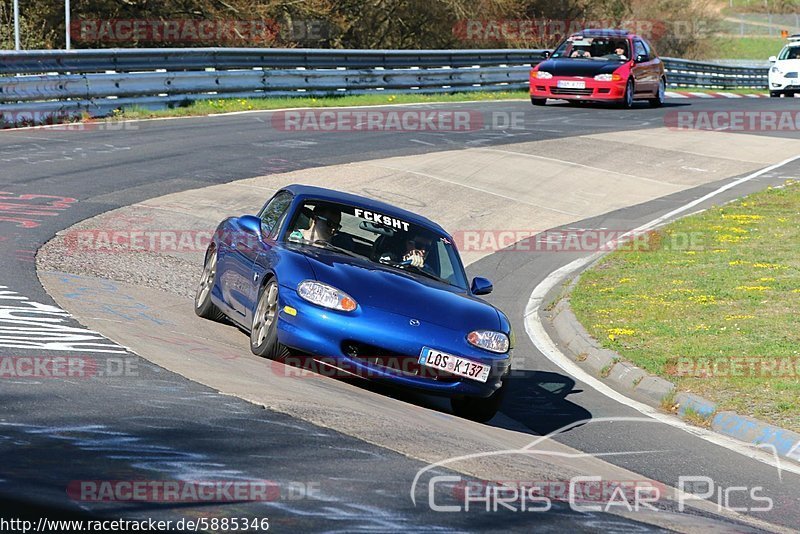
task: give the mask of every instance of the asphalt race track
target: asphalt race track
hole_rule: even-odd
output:
[[[438,152],[498,148],[524,143],[551,143],[554,159],[583,148],[574,138],[663,129],[666,115],[678,111],[784,110],[768,99],[681,99],[654,110],[642,105],[632,110],[558,104],[534,109],[527,101],[417,106],[480,111],[484,116],[521,118],[517,127],[431,134],[372,132],[284,132],[271,127],[270,112],[133,123],[110,130],[27,129],[1,132],[0,279],[0,357],[63,356],[65,351],[42,349],[41,339],[15,337],[14,310],[35,310],[82,337],[83,349],[66,353],[93,359],[107,372],[89,379],[2,378],[0,428],[2,517],[80,517],[131,518],[268,517],[272,531],[462,531],[483,530],[632,532],[664,529],[713,531],[794,530],[800,522],[797,492],[800,470],[778,469],[669,425],[642,421],[643,414],[573,379],[537,351],[525,333],[522,316],[531,292],[549,273],[587,253],[493,253],[474,258],[467,273],[492,278],[496,290],[487,298],[511,316],[516,333],[515,374],[502,413],[486,426],[453,422],[442,402],[389,392],[379,387],[348,386],[347,394],[379,420],[384,404],[413,418],[419,413],[442,423],[440,432],[430,442],[447,443],[449,424],[459,431],[493,435],[501,445],[505,432],[532,439],[577,422],[594,420],[553,437],[559,446],[600,457],[610,471],[676,486],[679,476],[709,476],[718,488],[756,488],[775,502],[771,511],[758,511],[749,493],[735,492],[726,505],[739,508],[740,518],[711,506],[678,514],[673,502],[662,505],[662,510],[625,513],[579,512],[560,502],[547,512],[525,513],[508,511],[451,513],[432,511],[426,491],[419,490],[416,505],[409,496],[415,476],[434,457],[449,458],[448,449],[415,454],[348,431],[332,412],[329,424],[225,395],[135,355],[55,309],[56,302],[43,288],[35,268],[35,255],[54,235],[85,219],[148,199],[249,178],[276,176],[315,168],[400,157],[424,157]],[[186,503],[96,502],[78,498],[69,489],[79,480],[268,480],[276,484],[280,495],[265,502]],[[692,183],[646,201],[614,204],[614,209],[565,224],[565,228],[632,229],[771,162],[752,157],[740,173],[725,166],[724,178]],[[796,161],[724,193],[697,209],[800,176],[800,162]],[[536,480],[562,481],[585,472],[578,459],[534,465]],[[774,140],[784,152],[800,155],[796,132],[745,132],[749,139]],[[333,395],[341,391],[336,381],[321,378],[319,387]],[[89,291],[72,299],[77,309],[98,295]],[[647,166],[632,152],[624,167]],[[438,498],[452,505],[456,485]],[[438,467],[432,474],[452,475],[456,472]],[[108,372],[127,365],[136,372]],[[426,435],[412,437],[424,449]],[[252,201],[259,206],[269,193]]]

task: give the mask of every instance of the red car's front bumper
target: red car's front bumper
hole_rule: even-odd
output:
[[[610,101],[623,101],[626,85],[626,80],[602,82],[590,78],[567,76],[554,76],[548,79],[530,78],[530,97],[535,98],[544,98],[575,100]],[[566,82],[583,82],[583,88],[567,87],[559,87],[559,81]]]

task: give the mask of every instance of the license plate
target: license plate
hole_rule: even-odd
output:
[[[561,88],[574,89],[585,89],[585,81],[559,80],[557,83],[557,87]]]
[[[433,349],[427,347],[423,347],[418,362],[421,365],[449,372],[449,373],[485,383],[489,377],[491,367],[468,359],[456,356]]]

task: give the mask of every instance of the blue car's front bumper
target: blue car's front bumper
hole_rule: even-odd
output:
[[[288,347],[327,360],[332,360],[350,373],[369,378],[388,381],[400,386],[413,388],[436,394],[451,396],[461,395],[487,397],[500,387],[504,376],[510,367],[510,354],[490,354],[467,343],[465,332],[423,323],[412,327],[410,318],[375,308],[359,306],[356,311],[349,313],[325,309],[309,303],[298,296],[293,288],[281,287],[277,328],[279,341]],[[420,368],[414,363],[419,356],[423,346],[429,347],[491,366],[491,372],[486,383],[456,376]],[[400,369],[374,363],[364,356],[377,356],[382,364],[392,360],[405,362]],[[354,356],[351,347],[367,347],[376,353]],[[285,305],[295,309],[297,314],[291,315],[284,310]]]

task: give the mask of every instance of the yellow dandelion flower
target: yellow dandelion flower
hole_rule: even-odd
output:
[[[629,336],[635,334],[635,330],[631,329],[623,328],[612,328],[607,330],[607,335],[609,340],[615,340],[619,336]]]
[[[759,263],[754,263],[752,264],[754,268],[773,269],[786,269],[787,267],[779,264],[773,263],[767,263],[757,262]]]
[[[727,321],[728,321],[750,319],[754,318],[756,316],[750,315],[729,315],[725,317],[726,322]]]
[[[717,235],[717,240],[722,243],[739,243],[748,239],[748,237],[739,235],[727,234],[723,234],[718,236]]]
[[[714,295],[700,295],[695,295],[688,297],[688,300],[694,302],[701,304],[710,304],[716,302]]]
[[[738,223],[742,223],[755,221],[762,220],[764,217],[760,215],[738,214],[728,214],[730,215],[723,214],[722,217],[723,219],[732,220]]]

